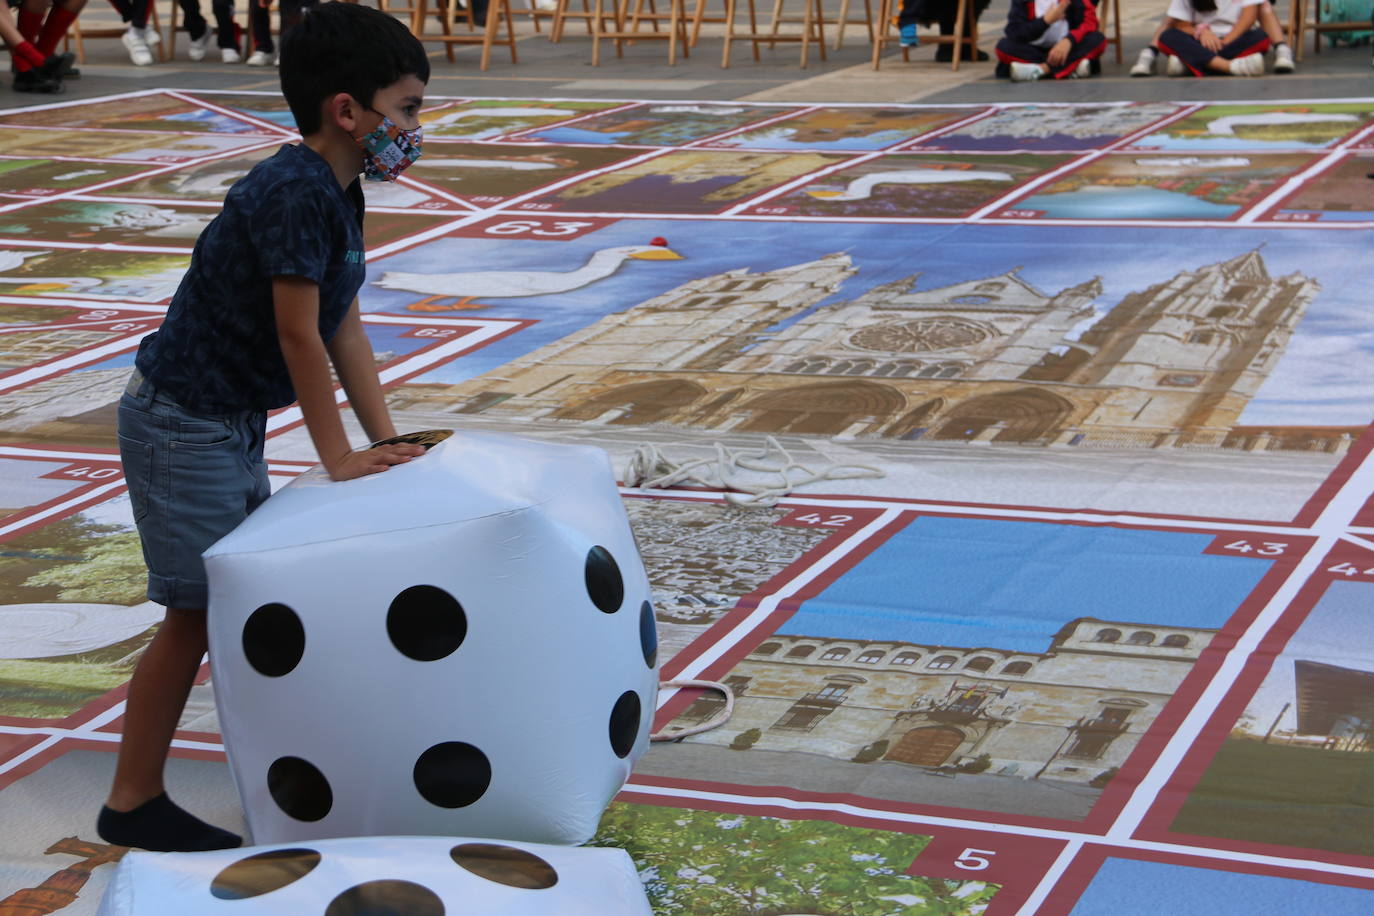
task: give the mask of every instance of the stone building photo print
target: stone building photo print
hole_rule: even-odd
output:
[[[1214,539],[1210,534],[921,515],[750,646],[722,679],[738,696],[730,726],[649,750],[637,772],[658,777],[786,788],[799,793],[844,793],[912,806],[969,809],[1031,818],[1085,819],[1230,619],[1272,565],[1265,560],[1203,554]],[[705,695],[677,715],[676,725],[694,725],[712,717],[720,703]]]
[[[1371,418],[1374,368],[1356,320],[1374,270],[1359,249],[1292,231],[1132,228],[908,227],[899,234],[868,224],[792,225],[781,248],[754,223],[706,220],[687,229],[665,220],[621,220],[564,242],[441,240],[381,260],[372,279],[438,262],[489,269],[576,267],[598,252],[662,235],[680,260],[633,262],[576,290],[520,298],[468,297],[455,286],[447,303],[485,316],[539,319],[535,327],[395,390],[392,409],[477,414],[489,421],[563,420],[610,427],[644,426],[806,437],[835,461],[881,465],[885,481],[854,483],[851,491],[959,501],[1050,505],[1283,520],[1295,517]],[[893,456],[990,443],[976,475],[946,462],[915,464]],[[415,292],[373,290],[371,307],[397,311],[424,300]],[[1264,489],[1248,484],[1257,471],[1268,475]]]

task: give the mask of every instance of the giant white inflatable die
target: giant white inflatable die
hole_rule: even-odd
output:
[[[497,434],[459,433],[434,446],[427,455],[383,473],[340,484],[316,469],[285,487],[205,554],[210,586],[211,659],[222,733],[253,837],[259,843],[364,835],[460,835],[567,844],[585,842],[647,744],[657,687],[655,627],[649,587],[605,452],[591,447],[552,445]]]
[[[492,843],[484,840],[422,837],[377,837],[325,840],[297,846],[236,849],[202,853],[129,853],[120,862],[105,892],[97,916],[379,916],[459,916],[466,913],[493,916],[650,916],[651,910],[631,859],[623,850]]]

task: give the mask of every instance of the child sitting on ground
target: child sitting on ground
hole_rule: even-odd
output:
[[[166,618],[140,659],[131,679],[113,785],[96,827],[104,842],[158,851],[196,851],[239,846],[240,837],[201,821],[168,799],[162,777],[167,754],[206,647],[207,580],[201,553],[244,520],[270,493],[264,450],[266,412],[298,401],[308,431],[329,477],[342,481],[384,471],[424,453],[420,445],[395,444],[351,451],[334,392],[331,362],[365,434],[374,442],[396,436],[355,297],[365,278],[362,193],[357,176],[391,180],[419,156],[419,117],[430,64],[421,43],[394,17],[360,4],[322,3],[282,38],[281,85],[304,141],[285,145],[231,187],[220,214],[203,231],[161,328],[141,342],[134,372],[118,408],[118,438],[130,499],[149,571],[148,598],[167,607]]]
[[[1049,75],[1057,79],[1087,77],[1100,70],[1099,59],[1105,48],[1105,38],[1098,28],[1098,20],[1093,0],[1012,0],[1005,34],[996,47],[997,60],[996,75],[1018,81],[1037,80]]]
[[[1198,77],[1208,72],[1250,76],[1261,75],[1264,71],[1263,52],[1273,45],[1275,52],[1274,73],[1292,73],[1295,68],[1293,53],[1285,39],[1285,32],[1273,11],[1272,0],[1173,0],[1151,44],[1142,50],[1130,73],[1132,77],[1150,76],[1154,71],[1159,55],[1167,57],[1167,74],[1175,76],[1190,72]],[[1164,35],[1174,32],[1172,45],[1166,48]]]

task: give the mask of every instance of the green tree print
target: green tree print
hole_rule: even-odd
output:
[[[976,881],[959,881],[909,876],[905,872],[931,839],[927,836],[855,828],[824,821],[792,820],[623,803],[611,804],[591,845],[624,848],[636,862],[656,916],[975,916],[983,912],[999,887]]]

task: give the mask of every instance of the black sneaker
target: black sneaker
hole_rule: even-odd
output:
[[[17,92],[55,94],[63,92],[64,88],[59,77],[55,77],[51,72],[43,72],[49,69],[46,63],[43,67],[35,68],[15,74],[13,88]]]
[[[51,55],[60,61],[60,78],[63,80],[77,79],[81,77],[81,72],[75,65],[76,58],[74,54],[67,52]]]

